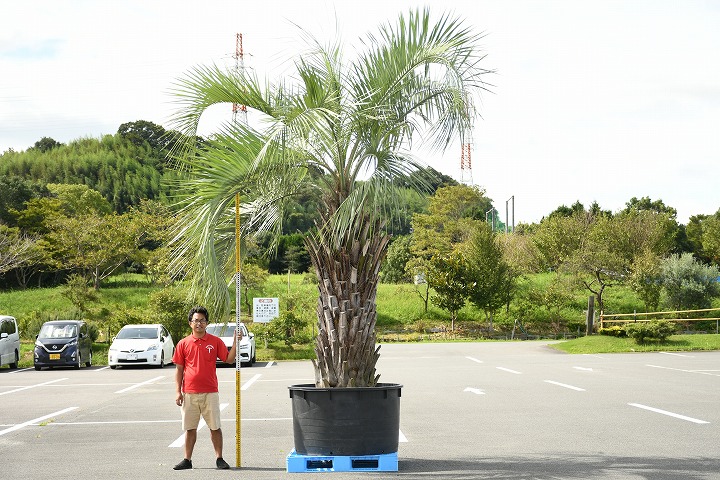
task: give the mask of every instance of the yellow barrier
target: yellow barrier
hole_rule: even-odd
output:
[[[605,324],[639,322],[645,322],[655,320],[664,320],[673,322],[716,321],[716,332],[720,333],[720,317],[664,318],[647,318],[650,317],[655,317],[663,315],[680,314],[691,314],[705,312],[720,312],[720,308],[711,308],[707,309],[683,310],[652,312],[646,312],[623,314],[601,314],[599,317],[600,328],[604,328]]]

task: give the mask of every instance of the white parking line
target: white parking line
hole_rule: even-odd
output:
[[[20,429],[25,427],[42,421],[55,416],[61,415],[68,412],[78,408],[79,407],[68,407],[68,408],[37,418],[31,420],[20,424],[18,424],[4,430],[0,431],[0,436]]]
[[[585,389],[584,389],[566,384],[561,383],[549,380],[545,380],[545,382],[573,390],[578,391],[585,391]]]
[[[701,420],[667,411],[655,408],[640,404],[632,403],[628,403],[628,405],[661,414],[684,420],[694,423],[701,424],[707,424],[711,422]]]
[[[402,443],[407,443],[408,441],[406,437],[402,432],[403,431],[399,431],[399,442]]]
[[[502,371],[503,371],[515,374],[521,374],[521,372],[510,369],[509,368],[501,367],[496,367],[496,368]]]
[[[694,356],[682,354],[672,352],[668,352],[660,351],[662,352],[658,352],[658,353],[667,355],[683,357],[692,358],[694,358]]]
[[[466,387],[464,391],[465,392],[469,392],[473,393],[477,395],[483,395],[486,393],[481,390],[482,389],[471,387]]]
[[[646,364],[647,367],[677,371],[687,373],[695,373],[705,375],[716,376],[720,376],[720,372],[716,370],[691,370],[681,369],[669,367],[659,366],[650,364]]]
[[[43,386],[62,381],[67,380],[67,378],[61,378],[59,379],[53,380],[46,382],[38,384],[22,387],[16,389],[3,392],[0,392],[0,396],[25,390],[38,387]]]
[[[477,363],[482,363],[484,362],[480,360],[473,357],[468,356],[464,357],[466,358]]]
[[[10,374],[14,374],[31,370],[34,369],[29,367],[29,368],[16,369],[9,372],[7,373]]]
[[[131,385],[131,386],[121,390],[115,392],[113,392],[118,394],[126,392],[140,387],[154,382],[156,381],[164,378],[164,376],[159,376],[152,379],[137,384]]]
[[[184,432],[179,438],[169,445],[169,448],[178,448],[184,446],[185,436]],[[201,418],[198,426],[197,431],[200,431],[203,427],[207,425],[205,421]],[[220,403],[220,411],[222,412],[230,403]]]
[[[275,363],[274,361],[268,361],[265,367],[263,368],[268,368],[272,367]]]
[[[242,391],[246,390],[256,381],[262,376],[261,374],[257,374],[254,376],[244,384],[243,385],[241,388]]]

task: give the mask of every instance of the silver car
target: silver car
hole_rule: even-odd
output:
[[[15,318],[10,316],[0,316],[0,366],[7,365],[12,369],[17,368],[20,354],[20,343],[19,332]]]

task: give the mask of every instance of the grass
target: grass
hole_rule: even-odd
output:
[[[551,347],[567,353],[576,354],[641,352],[670,351],[703,351],[720,350],[720,334],[697,334],[693,335],[673,335],[665,342],[648,342],[644,344],[637,344],[633,338],[620,338],[604,335],[595,335],[582,337],[550,345]]]
[[[377,296],[377,333],[379,342],[426,342],[477,341],[487,334],[484,313],[470,304],[460,310],[454,332],[450,332],[450,319],[448,313],[437,308],[430,302],[426,313],[421,295],[422,291],[412,284],[379,284]],[[24,338],[21,347],[20,367],[32,367],[34,337],[37,332],[23,331],[31,318],[50,319],[73,311],[74,307],[61,293],[61,288],[35,288],[31,289],[0,292],[1,314],[10,314],[17,318]],[[553,348],[570,353],[591,353],[665,351],[720,350],[720,335],[674,335],[666,343],[638,345],[631,339],[597,335],[579,338],[554,344]],[[122,274],[106,280],[98,293],[99,299],[95,306],[109,309],[122,308],[147,308],[149,295],[159,288],[149,286],[143,275]],[[285,299],[290,291],[294,296],[302,299],[302,312],[308,323],[308,334],[313,328],[317,286],[306,281],[306,275],[271,275],[261,291],[250,291],[250,297],[279,297],[281,309],[286,308]],[[276,360],[297,360],[314,358],[313,343],[289,346],[279,342],[266,345],[259,337],[257,343],[257,359],[261,361]],[[605,299],[614,311],[631,311],[639,309],[636,298],[628,289],[609,289]],[[582,312],[587,296],[583,291],[568,307],[568,318],[582,318]],[[93,348],[93,364],[106,366],[108,343],[96,342]],[[541,288],[548,283],[550,275],[540,274],[524,280],[536,288]],[[502,325],[502,312],[496,319],[495,328],[508,328]],[[536,333],[531,325],[528,333]]]

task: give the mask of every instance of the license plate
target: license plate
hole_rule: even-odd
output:
[[[52,360],[60,360],[60,354],[58,353],[52,353],[50,354],[49,355],[49,359]]]
[[[127,356],[127,360],[137,360],[137,354],[128,354]]]

